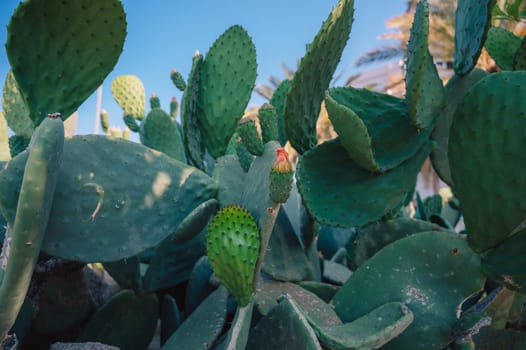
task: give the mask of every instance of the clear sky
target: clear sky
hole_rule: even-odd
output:
[[[118,75],[131,74],[139,76],[144,83],[147,96],[154,92],[161,98],[161,106],[167,111],[171,97],[175,96],[180,100],[182,95],[173,85],[169,77],[171,69],[177,69],[186,77],[190,69],[192,57],[196,49],[205,54],[216,38],[233,24],[242,25],[251,36],[256,46],[258,65],[258,75],[256,83],[265,83],[270,74],[283,77],[281,66],[282,62],[295,69],[298,59],[305,54],[305,45],[310,43],[337,0],[267,0],[263,1],[243,0],[122,0],[127,13],[128,33],[123,52],[117,65],[104,82],[102,106],[109,111],[112,125],[122,126],[122,112],[112,97],[110,89],[112,79]],[[344,77],[356,72],[353,66],[355,59],[366,51],[386,43],[378,40],[377,36],[385,31],[385,21],[392,16],[403,13],[406,5],[406,0],[383,0],[379,1],[355,0],[355,19],[351,35],[337,71],[344,71]],[[94,93],[79,109],[79,125],[76,133],[93,133],[96,101]],[[20,0],[0,0],[0,38],[5,43],[7,22]],[[9,67],[4,49],[0,54],[0,83],[2,86]],[[261,99],[254,93],[251,103],[261,103]]]

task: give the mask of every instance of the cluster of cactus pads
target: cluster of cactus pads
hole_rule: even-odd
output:
[[[444,87],[428,49],[430,4],[423,0],[417,5],[407,54],[405,99],[365,89],[329,86],[351,31],[354,14],[353,0],[339,0],[310,44],[293,79],[282,83],[256,116],[242,118],[254,87],[257,66],[255,45],[241,26],[229,27],[203,55],[196,53],[188,78],[173,70],[170,79],[183,95],[180,108],[174,98],[167,114],[153,95],[147,112],[144,86],[136,75],[118,76],[112,83],[112,95],[123,110],[125,131],[111,129],[107,113],[100,115],[105,135],[70,136],[65,130],[69,115],[98,87],[117,62],[125,40],[126,18],[121,0],[26,0],[16,9],[9,24],[6,47],[11,69],[3,89],[0,134],[0,333],[1,349],[147,349],[154,338],[162,349],[526,349],[524,304],[526,300],[526,178],[519,166],[526,163],[526,71],[526,40],[490,26],[495,1],[459,0],[455,26],[455,74]],[[417,173],[429,155],[437,172],[452,189],[422,200],[416,192],[417,211],[412,211]],[[316,122],[323,101],[338,137],[321,143],[316,140]],[[502,70],[491,74],[474,68],[484,44]],[[299,152],[299,163],[291,165],[285,144]],[[140,144],[128,140],[130,131],[139,133]],[[454,231],[462,215],[466,230]]]

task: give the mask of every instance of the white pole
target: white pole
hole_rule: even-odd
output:
[[[100,120],[101,107],[102,99],[102,85],[100,85],[97,90],[97,94],[96,107],[94,123],[94,134],[98,134],[99,130]]]

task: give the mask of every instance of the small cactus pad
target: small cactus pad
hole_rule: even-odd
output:
[[[193,58],[191,71],[188,79],[188,83],[183,96],[181,110],[181,119],[184,137],[184,141],[186,152],[194,166],[204,171],[205,167],[203,160],[204,156],[204,146],[199,126],[199,117],[200,113],[198,106],[199,87],[201,76],[201,70],[203,62],[203,56],[197,53]]]
[[[344,323],[351,322],[383,304],[396,300],[403,302],[414,314],[414,321],[402,334],[385,345],[385,349],[403,349],[407,350],[420,349],[442,349],[453,340],[450,331],[456,320],[456,313],[459,306],[465,299],[482,288],[485,280],[480,271],[480,258],[469,247],[465,239],[452,232],[423,232],[397,241],[382,249],[354,272],[345,285],[341,287],[332,300],[335,310]]]
[[[490,56],[494,59],[496,64],[503,70],[514,70],[514,60],[516,52],[520,48],[522,40],[511,32],[503,28],[493,26],[489,28],[484,46]]]
[[[211,265],[216,275],[234,297],[240,306],[246,306],[250,300],[253,290],[253,284],[256,262],[258,258],[260,245],[259,229],[254,219],[247,210],[237,206],[229,206],[220,210],[211,222],[210,222],[206,241],[207,245],[207,253]]]
[[[262,135],[263,143],[266,143],[270,141],[279,141],[279,130],[278,117],[277,113],[275,109],[271,104],[265,103],[259,108],[258,113],[258,118],[260,122],[261,131]]]
[[[12,16],[8,28],[8,35],[6,46],[8,58],[20,90],[30,110],[32,122],[37,125],[50,113],[60,112],[63,118],[70,116],[91,93],[96,90],[115,65],[122,51],[126,34],[126,21],[122,2],[117,0],[50,0],[46,1],[22,1]]]
[[[187,86],[185,81],[182,75],[179,71],[175,70],[172,70],[170,74],[170,77],[174,85],[179,91],[184,92]]]
[[[14,76],[11,70],[9,71],[6,78],[3,88],[2,100],[2,104],[7,122],[10,128],[15,134],[29,138],[31,137],[35,127],[32,120],[30,118],[30,113],[19,90]]]
[[[217,188],[213,180],[200,171],[160,153],[133,142],[97,135],[73,136],[65,141],[63,161],[60,170],[60,180],[57,185],[51,217],[42,249],[49,254],[67,259],[88,262],[100,262],[113,261],[129,257],[158,244],[169,235],[174,232],[181,222],[194,208],[216,195]],[[23,153],[9,162],[10,166],[0,174],[0,188],[10,189],[0,192],[0,207],[9,224],[13,222],[23,168],[27,160],[27,154]],[[156,220],[144,220],[155,216]]]
[[[125,115],[131,115],[134,119],[142,120],[145,115],[145,90],[142,82],[136,75],[123,75],[117,77],[112,81],[111,88],[112,95],[123,111]]]
[[[414,186],[417,174],[430,151],[430,145],[426,144],[412,157],[392,170],[379,174],[375,174],[358,166],[348,155],[346,151],[341,145],[338,138],[319,145],[301,157],[296,170],[296,176],[298,188],[307,209],[314,218],[324,224],[343,227],[360,226],[379,219],[401,205]],[[338,186],[338,191],[334,191],[334,186]]]
[[[412,123],[405,100],[392,96],[364,89],[358,89],[350,87],[330,89],[326,96],[326,105],[330,120],[339,136],[342,145],[353,160],[363,168],[375,172],[384,172],[397,166],[414,155],[427,140],[429,136],[429,131],[420,132]]]
[[[141,142],[146,146],[164,153],[169,156],[181,162],[186,162],[186,158],[182,138],[177,126],[171,117],[163,110],[159,108],[153,108],[148,114],[142,123],[140,129],[140,136]]]
[[[417,4],[409,42],[407,48],[406,89],[406,98],[410,116],[415,126],[420,129],[424,129],[432,125],[442,109],[444,102],[444,92],[441,79],[434,64],[433,59],[429,52],[428,45],[429,23],[429,3],[425,0],[421,0]]]
[[[448,147],[450,127],[453,121],[454,114],[458,105],[469,89],[488,74],[487,72],[476,68],[464,76],[454,75],[448,82],[445,87],[445,91],[447,103],[443,109],[432,134],[432,139],[436,142],[437,146],[431,153],[430,158],[434,169],[442,180],[449,185],[453,185],[448,157]]]
[[[476,64],[487,36],[487,32],[491,24],[492,10],[496,3],[496,0],[465,0],[459,1],[455,15],[455,26],[454,67],[455,74],[464,75],[470,72],[474,68]]]
[[[271,169],[270,174],[269,196],[275,203],[285,203],[288,199],[292,190],[293,174],[292,167],[289,160],[287,151],[283,148],[278,148],[276,151],[276,159]]]
[[[228,143],[237,126],[237,122],[241,118],[248,103],[255,83],[256,75],[256,53],[254,45],[249,35],[241,26],[236,25],[231,27],[218,38],[209,50],[202,65],[199,95],[199,107],[203,110],[199,120],[203,139],[210,154],[215,158],[225,154]]]
[[[316,125],[324,95],[332,79],[336,67],[340,60],[344,48],[349,37],[353,21],[354,11],[354,0],[340,0],[323,24],[312,43],[308,45],[307,52],[301,61],[292,81],[290,89],[287,95],[283,117],[286,132],[293,147],[301,154],[312,148],[317,144]]]
[[[262,140],[259,135],[256,124],[255,120],[250,119],[246,120],[241,120],[237,128],[237,132],[248,151],[252,154],[258,156],[262,155],[264,147]]]
[[[522,39],[520,46],[516,52],[514,58],[513,65],[513,69],[516,70],[526,70],[526,37]]]
[[[285,145],[288,139],[285,130],[284,121],[283,117],[286,101],[286,97],[291,87],[291,80],[284,79],[278,86],[274,92],[269,102],[275,109],[278,119],[278,129],[279,137],[278,142],[283,146]]]
[[[526,164],[526,139],[523,134],[526,127],[526,104],[520,103],[526,95],[526,71],[507,71],[489,75],[478,82],[466,95],[457,108],[450,132],[449,147],[449,158],[452,176],[455,186],[455,194],[461,202],[470,245],[476,252],[482,252],[494,247],[507,238],[526,217],[526,174],[516,169],[521,164]]]

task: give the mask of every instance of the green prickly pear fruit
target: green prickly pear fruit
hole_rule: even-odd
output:
[[[101,126],[104,132],[104,133],[108,133],[108,131],[110,127],[109,113],[105,110],[103,109],[101,112],[100,116]]]
[[[253,290],[253,283],[256,265],[260,248],[260,237],[258,228],[255,220],[247,210],[238,206],[234,205],[225,207],[219,211],[209,225],[206,241],[207,251],[208,258],[214,272],[221,282],[235,298],[239,306],[243,307],[249,303]]]
[[[250,153],[257,156],[262,156],[264,148],[262,141],[259,136],[258,133],[255,121],[253,120],[245,120],[238,125],[237,132],[241,138],[242,141]]]
[[[170,104],[170,115],[174,121],[177,117],[177,116],[179,105],[176,97],[174,96],[171,101]]]
[[[158,96],[154,93],[152,93],[149,100],[150,104],[150,108],[153,109],[157,108],[161,108],[160,104],[160,100]]]
[[[176,88],[182,92],[184,92],[186,88],[186,83],[181,73],[174,69],[171,72],[170,77]]]
[[[279,136],[278,117],[277,113],[274,107],[270,104],[265,103],[258,111],[258,117],[260,121],[263,142],[266,143],[273,140],[279,140]]]
[[[292,178],[293,176],[292,167],[289,161],[287,151],[283,148],[278,148],[276,151],[276,162],[272,165],[270,175],[270,182],[269,195],[272,200],[277,203],[285,203],[289,197],[292,187]]]

